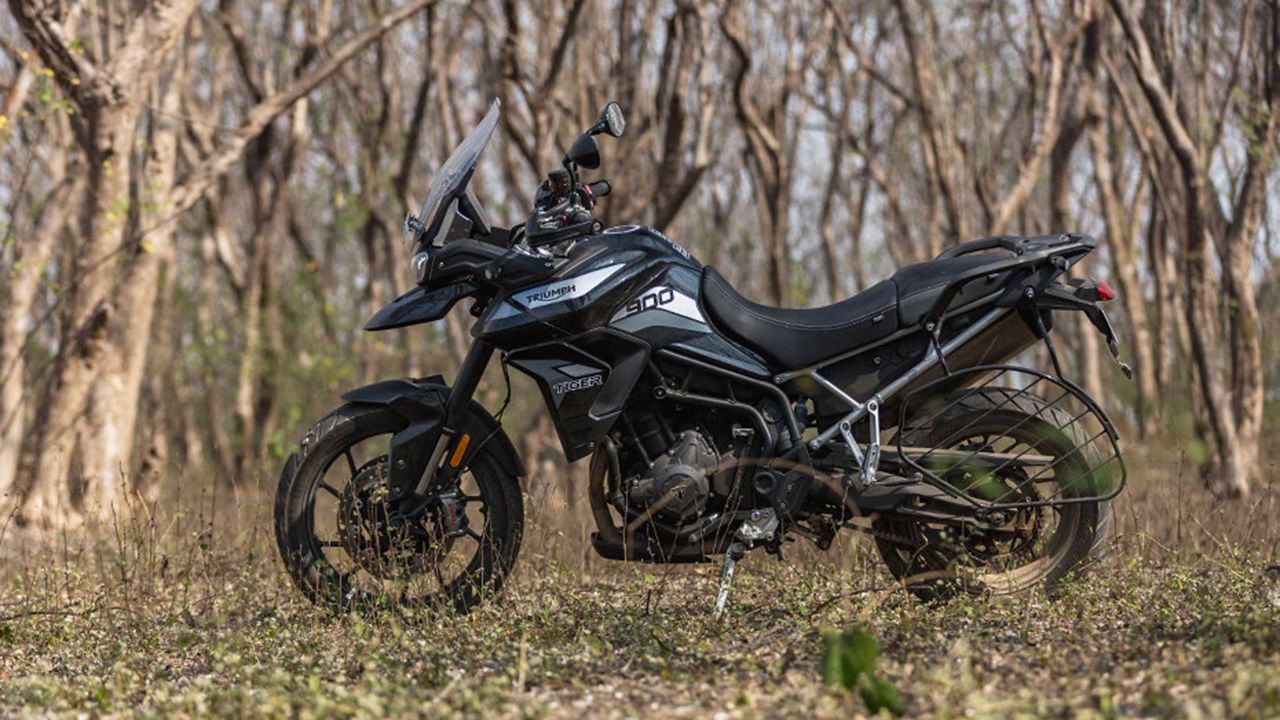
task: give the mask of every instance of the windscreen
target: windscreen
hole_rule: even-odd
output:
[[[477,160],[489,141],[496,127],[500,113],[499,102],[495,99],[484,117],[463,142],[459,144],[437,173],[418,216],[425,230],[432,231],[438,226],[441,214],[451,199],[461,195],[471,179]]]

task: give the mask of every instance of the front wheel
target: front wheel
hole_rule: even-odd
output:
[[[406,419],[384,406],[353,403],[338,408],[313,426],[287,461],[281,475],[275,508],[276,532],[279,549],[294,583],[313,602],[338,609],[362,609],[390,605],[452,607],[464,613],[498,590],[517,559],[523,526],[523,502],[518,482],[485,447],[478,448],[454,492],[442,493],[420,508],[405,508],[387,498],[390,437],[406,427]]]
[[[917,596],[930,601],[965,592],[1018,593],[1036,586],[1050,587],[1100,554],[1111,527],[1109,502],[1102,500],[1025,507],[1009,512],[1008,524],[990,533],[959,529],[954,525],[893,516],[878,517],[873,525],[877,549],[892,575]],[[958,465],[939,474],[971,494],[1000,499],[1038,501],[1071,496],[1073,488],[1084,487],[1094,469],[1100,465],[1095,447],[1087,441],[1072,417],[1038,397],[1026,394],[1011,401],[1009,391],[983,389],[965,392],[931,427],[916,429],[906,436],[904,444],[971,452],[976,451],[1003,453],[1015,458],[1028,452],[1047,457],[1050,472],[1031,475],[1015,464],[1007,463],[991,474]]]

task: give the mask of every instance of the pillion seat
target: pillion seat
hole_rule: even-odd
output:
[[[823,307],[795,309],[773,307],[753,302],[738,293],[718,271],[710,267],[704,269],[701,285],[703,306],[710,319],[720,331],[756,352],[782,370],[791,370],[809,366],[884,338],[903,328],[918,326],[945,288],[954,280],[968,271],[993,261],[993,253],[977,253],[931,260],[902,268],[890,278],[880,282],[846,300]],[[950,305],[956,307],[997,291],[1007,273],[1002,272],[964,289]]]

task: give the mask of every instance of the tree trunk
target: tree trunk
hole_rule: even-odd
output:
[[[231,481],[234,486],[242,483],[249,466],[256,455],[259,443],[256,408],[259,368],[263,351],[263,304],[267,272],[269,268],[268,237],[258,237],[253,240],[253,253],[245,290],[240,307],[240,318],[244,334],[243,346],[239,357],[233,409],[236,431],[236,443],[235,464]]]
[[[933,44],[927,30],[920,32],[904,0],[894,0],[910,61],[911,78],[919,100],[918,108],[928,156],[932,157],[932,166],[935,183],[941,194],[949,225],[948,238],[952,243],[969,239],[970,231],[960,196],[957,178],[959,176],[953,151],[954,139],[947,103],[939,100],[936,93],[940,84],[933,56]],[[930,237],[925,241],[933,245],[938,239]],[[930,256],[936,254],[937,248],[929,247]]]
[[[1138,394],[1137,411],[1139,434],[1147,438],[1153,433],[1158,412],[1156,405],[1157,391],[1156,369],[1157,363],[1150,330],[1144,289],[1138,278],[1138,262],[1136,227],[1128,221],[1116,184],[1116,178],[1110,160],[1111,147],[1106,138],[1105,120],[1099,114],[1104,110],[1099,90],[1095,86],[1090,102],[1089,142],[1093,161],[1094,180],[1102,203],[1114,273],[1122,303],[1128,318]]]
[[[104,462],[75,463],[79,440],[105,445],[119,441],[111,432],[92,433],[81,425],[99,372],[112,353],[112,325],[117,314],[127,315],[136,309],[117,303],[120,255],[127,250],[131,206],[132,154],[140,113],[152,83],[196,7],[196,0],[151,3],[129,22],[119,44],[99,66],[75,47],[73,18],[60,16],[58,6],[10,0],[10,7],[20,27],[80,116],[77,139],[85,158],[86,184],[77,244],[66,276],[68,283],[58,356],[48,398],[37,417],[35,455],[27,475],[27,496],[19,519],[48,525],[77,520],[84,515],[86,496],[100,509],[113,504],[119,489],[112,471],[103,472]],[[85,466],[82,475],[73,478],[68,470],[78,464]]]
[[[4,304],[0,308],[0,514],[6,505],[10,494],[17,491],[18,470],[29,408],[29,389],[26,375],[25,350],[28,334],[28,322],[33,309],[40,281],[44,274],[54,246],[67,221],[70,199],[78,193],[79,179],[74,173],[66,174],[65,155],[58,154],[60,167],[51,168],[54,186],[42,204],[42,211],[16,259]]]
[[[137,123],[137,106],[126,104],[99,110],[86,121],[90,129],[81,142],[88,160],[87,195],[72,265],[58,355],[48,399],[32,431],[39,438],[20,519],[47,525],[78,521],[83,516],[85,495],[92,495],[97,503],[113,504],[117,490],[112,473],[97,475],[100,464],[76,478],[70,474],[81,434],[80,419],[85,412],[98,371],[111,350],[109,332],[117,307],[112,297],[118,255],[123,247],[129,201],[130,146]]]
[[[172,262],[174,223],[164,223],[160,217],[165,213],[164,194],[175,180],[177,158],[179,94],[186,81],[181,62],[166,84],[157,112],[151,116],[151,132],[141,188],[143,236],[130,240],[123,250],[132,257],[113,299],[117,307],[129,310],[112,316],[106,333],[112,350],[103,356],[85,415],[79,422],[80,450],[84,457],[85,478],[89,492],[84,501],[98,500],[102,511],[123,491],[131,492],[136,427],[162,271]],[[106,492],[97,498],[95,487]],[[157,227],[149,232],[144,229],[153,224]]]

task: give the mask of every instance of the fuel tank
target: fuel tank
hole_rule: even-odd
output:
[[[557,338],[567,337],[607,327],[633,336],[653,348],[671,347],[731,369],[762,377],[769,375],[764,362],[757,355],[716,332],[702,313],[700,298],[702,266],[688,251],[654,228],[624,224],[578,242],[567,252],[567,259],[550,278],[508,292],[493,301],[472,332],[505,350]]]
[[[701,266],[689,252],[654,229],[633,225],[609,228],[601,234],[578,241],[568,251],[554,274],[531,285],[515,288],[496,298],[482,316],[473,331],[474,336],[494,342],[498,347],[509,349],[535,341],[573,335],[604,326],[642,290],[666,274],[675,276],[677,282],[687,286],[690,278],[695,280],[691,288],[695,302]]]
[[[699,300],[702,266],[687,250],[652,228],[630,225],[612,228],[574,244],[551,276],[507,291],[492,300],[471,332],[504,351],[507,362],[533,377],[542,391],[557,428],[566,456],[571,460],[586,455],[611,427],[645,370],[651,351],[668,347],[741,372],[765,377],[768,372],[759,357],[718,334],[703,315]]]

